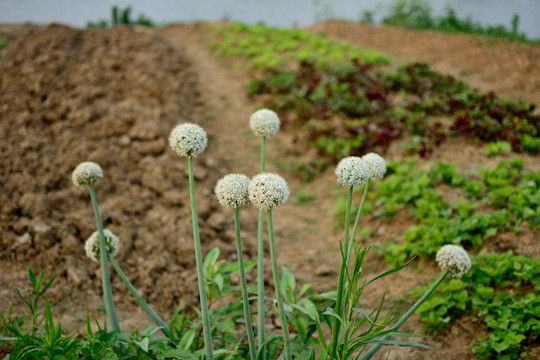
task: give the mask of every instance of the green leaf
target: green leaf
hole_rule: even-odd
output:
[[[177,345],[181,348],[185,349],[189,349],[191,346],[195,338],[196,333],[196,329],[191,329],[184,333],[184,334],[181,339],[179,344]]]
[[[220,291],[223,291],[224,282],[224,278],[223,275],[218,273],[219,274],[216,274],[212,280],[218,287]]]
[[[192,354],[185,350],[181,349],[171,349],[161,353],[158,355],[158,359],[170,358],[171,357],[177,359],[193,360],[197,360],[199,358],[193,354]]]
[[[378,326],[378,324],[376,324],[362,308],[353,308],[353,310],[360,313],[369,323],[373,325]]]
[[[435,349],[432,347],[421,343],[405,341],[391,340],[370,340],[369,343],[376,343],[384,345],[396,345],[402,347],[419,347],[429,349]]]
[[[217,248],[213,248],[207,255],[204,261],[204,270],[209,269],[211,268],[213,264],[215,264],[219,256],[220,252],[219,248],[215,247]]]
[[[312,321],[318,321],[319,315],[319,314],[315,305],[308,299],[305,298],[300,300],[297,304],[291,304],[292,307],[296,309],[310,317]]]
[[[286,291],[286,289],[293,290],[293,292],[296,286],[296,281],[293,274],[285,267],[283,265],[282,268],[281,285],[283,290]]]
[[[393,269],[380,274],[376,276],[370,280],[366,282],[365,286],[375,281],[380,278],[387,276],[400,270],[409,265],[415,258],[415,256],[414,256],[407,262]]]
[[[143,351],[148,352],[149,343],[149,339],[150,338],[146,337],[139,343],[139,345]]]

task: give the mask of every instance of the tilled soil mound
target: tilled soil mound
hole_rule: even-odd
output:
[[[0,161],[2,169],[0,176],[1,231],[0,258],[3,267],[0,285],[3,312],[15,297],[13,283],[25,287],[28,266],[59,278],[51,291],[58,296],[71,293],[66,306],[75,302],[83,315],[85,311],[84,303],[98,303],[101,292],[99,264],[91,262],[84,254],[84,242],[96,228],[88,192],[77,189],[71,182],[71,172],[81,161],[95,161],[103,168],[104,178],[95,186],[105,227],[117,234],[121,240],[117,261],[142,295],[168,319],[174,304],[195,305],[198,298],[194,259],[186,159],[179,159],[167,146],[168,134],[176,124],[187,121],[200,122],[202,107],[196,76],[182,55],[148,30],[135,27],[116,27],[109,30],[97,29],[79,30],[53,25],[45,27],[26,27],[11,34],[9,53],[0,61]],[[219,245],[228,255],[234,252],[234,231],[213,198],[212,190],[222,171],[218,173],[216,161],[206,156],[194,160],[203,252]],[[134,302],[117,276],[113,276],[112,284],[116,302],[127,308]],[[253,246],[247,243],[245,252],[253,254]]]

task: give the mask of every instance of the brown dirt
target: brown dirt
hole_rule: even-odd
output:
[[[219,207],[212,194],[216,180],[228,172],[242,172],[250,176],[259,172],[259,141],[250,132],[246,121],[258,105],[247,98],[245,88],[250,76],[238,62],[214,56],[207,45],[210,36],[202,25],[192,24],[156,29],[117,27],[110,30],[75,30],[59,26],[0,28],[9,38],[8,54],[0,61],[0,157],[3,170],[0,174],[0,262],[5,270],[0,280],[0,310],[6,311],[9,303],[15,301],[17,312],[23,309],[12,288],[27,288],[27,267],[59,276],[51,296],[71,295],[59,308],[67,328],[78,331],[87,312],[100,319],[101,298],[99,265],[84,257],[83,242],[96,229],[88,195],[72,186],[69,174],[80,161],[97,161],[106,174],[96,188],[105,225],[121,237],[121,245],[117,260],[144,297],[168,320],[172,314],[173,304],[196,305],[197,295],[185,159],[179,159],[167,148],[166,139],[174,125],[187,120],[201,124],[209,133],[209,148],[196,160],[197,192],[203,253],[218,245],[227,261],[236,258],[231,215]],[[540,102],[540,81],[529,74],[538,73],[540,47],[502,42],[493,44],[473,37],[372,27],[344,22],[326,22],[310,29],[361,46],[370,46],[394,56],[397,62],[412,58],[430,63],[437,70],[458,76],[475,86],[517,99]],[[281,172],[288,179],[292,200],[274,213],[279,263],[289,268],[301,282],[317,282],[319,290],[329,290],[336,283],[341,233],[330,212],[334,205],[336,187],[331,168],[309,184],[304,184],[289,169],[293,163],[315,156],[296,145],[294,132],[283,131],[268,142],[267,171]],[[424,339],[438,350],[392,349],[392,356],[407,359],[471,359],[470,335],[484,330],[467,317],[456,323],[445,333]],[[394,301],[417,285],[426,283],[438,273],[432,263],[423,263],[378,282],[364,297],[365,307],[373,308],[385,292]],[[438,160],[458,162],[464,172],[482,165],[493,167],[500,160],[483,157],[482,147],[463,139],[452,139],[436,150],[424,166]],[[114,298],[123,329],[141,328],[149,321],[113,275]],[[371,228],[376,246],[395,239],[415,220],[404,211],[391,220],[366,218],[362,225]],[[256,212],[246,208],[241,214],[245,256],[249,259],[255,258]],[[386,270],[389,266],[372,253],[367,263],[370,275]],[[518,253],[539,252],[532,234],[524,244],[514,248]],[[315,199],[307,204],[294,204],[293,198],[302,190],[316,194]],[[402,331],[423,334],[420,320],[413,316]],[[505,233],[492,246],[503,251],[516,239]],[[389,150],[388,157],[404,158],[403,151],[397,146]],[[538,158],[526,157],[532,169],[540,169]],[[254,270],[248,276],[248,281],[254,280]],[[268,287],[273,284],[268,274]]]

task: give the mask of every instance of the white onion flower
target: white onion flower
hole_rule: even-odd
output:
[[[268,137],[276,134],[279,129],[280,125],[280,121],[276,113],[268,109],[262,109],[253,113],[250,118],[249,123],[251,129],[254,134],[261,137]]]
[[[249,183],[250,185],[250,180],[245,174],[228,174],[218,181],[214,190],[218,201],[223,207],[236,209],[242,206],[246,206],[250,204],[248,193]]]
[[[253,206],[254,206],[261,211],[269,211],[285,203],[289,196],[289,190],[286,182],[280,175],[269,173],[263,173],[258,175],[257,175],[250,181],[249,188],[249,199]]]
[[[99,233],[100,232],[96,231],[89,237],[85,244],[85,251],[87,256],[91,259],[96,262],[100,262],[100,248]],[[104,231],[105,243],[108,251],[111,256],[114,257],[118,251],[119,242],[119,238],[109,230],[105,229]]]
[[[471,267],[471,261],[466,251],[462,247],[455,245],[445,245],[440,248],[436,255],[436,261],[443,271],[447,270],[451,272],[454,277],[460,277],[469,271]]]
[[[100,165],[94,162],[82,162],[75,168],[72,174],[72,180],[74,185],[80,188],[85,188],[86,186],[95,184],[99,179],[103,177],[103,173]]]
[[[204,152],[207,146],[207,135],[203,128],[196,124],[190,123],[185,123],[177,126],[173,129],[169,137],[169,147],[180,157],[196,157]]]
[[[375,153],[368,153],[361,158],[368,166],[370,171],[370,175],[372,180],[378,179],[382,179],[386,171],[386,167],[385,160],[379,155]]]
[[[343,159],[339,162],[336,168],[335,173],[337,177],[338,182],[342,185],[348,187],[352,187],[356,189],[366,184],[367,181],[370,177],[370,170],[366,162],[362,160],[362,158],[354,156],[350,156]]]

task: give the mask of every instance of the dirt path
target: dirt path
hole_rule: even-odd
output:
[[[224,59],[215,56],[211,51],[204,31],[198,31],[196,25],[174,25],[163,30],[162,35],[185,54],[191,61],[195,70],[200,76],[200,82],[202,89],[202,98],[208,110],[208,116],[204,123],[213,135],[207,152],[212,156],[225,164],[224,171],[239,172],[252,176],[259,172],[260,140],[251,133],[248,124],[251,113],[256,110],[256,104],[246,97],[246,87],[250,78],[247,72],[233,66]],[[283,161],[294,149],[292,142],[292,135],[282,132],[267,141],[267,172],[280,172],[287,179],[291,192],[290,202],[276,211],[275,220],[276,231],[279,235],[277,241],[279,262],[288,267],[291,271],[300,270],[298,254],[305,253],[308,260],[320,264],[316,244],[311,243],[312,236],[305,235],[315,231],[331,242],[332,230],[323,230],[320,225],[322,216],[329,217],[324,208],[320,209],[321,203],[330,198],[330,189],[321,189],[320,181],[308,185],[311,190],[304,189],[299,179],[292,173],[283,173],[279,168],[284,166]],[[308,205],[294,205],[295,196],[301,191],[317,192],[315,200]],[[256,221],[256,213],[251,209],[246,209],[246,221]],[[314,271],[308,273],[302,272],[296,274],[304,280],[313,280]],[[320,268],[318,274],[330,274],[333,269]],[[255,244],[256,239],[248,237],[244,240]]]

